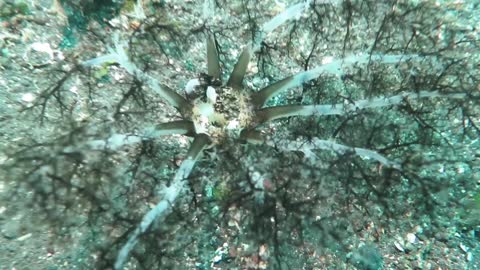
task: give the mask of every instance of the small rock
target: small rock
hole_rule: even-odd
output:
[[[410,252],[416,250],[415,244],[414,246],[412,243],[406,243],[404,247],[404,248],[406,252]]]
[[[447,247],[454,249],[458,247],[457,243],[454,241],[447,241],[446,244]]]
[[[466,256],[466,260],[469,262],[473,261],[473,253],[471,252],[467,252]]]
[[[417,236],[420,241],[426,241],[428,239],[425,235],[421,234]]]
[[[6,211],[7,210],[6,207],[2,206],[0,206],[0,220],[2,220],[6,219],[6,216],[4,214]],[[0,193],[1,191],[1,183],[0,185]]]
[[[376,246],[367,244],[360,247],[351,254],[350,259],[351,263],[359,270],[378,270],[383,269],[383,257]]]
[[[397,249],[398,250],[402,252],[405,252],[405,250],[402,245],[398,242],[394,242],[394,244]]]
[[[449,238],[448,234],[443,232],[438,232],[440,233],[436,233],[435,236],[436,239],[441,242],[447,242]]]
[[[1,230],[2,235],[7,239],[12,240],[10,239],[14,239],[19,236],[18,235],[18,234],[20,223],[18,220],[11,220],[4,224]]]
[[[406,237],[408,242],[413,244],[414,243],[415,243],[417,239],[416,235],[412,233],[408,233]]]
[[[416,225],[414,228],[414,232],[420,234],[424,233],[423,232],[423,228],[419,225]]]
[[[31,237],[32,235],[33,234],[30,233],[26,234],[16,239],[19,241],[23,241]]]

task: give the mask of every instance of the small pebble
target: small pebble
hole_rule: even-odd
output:
[[[32,235],[33,234],[30,233],[26,234],[16,239],[19,241],[23,241],[31,237]]]
[[[416,238],[415,234],[411,233],[409,233],[408,232],[407,237],[408,242],[413,243],[411,244],[415,243],[417,238]]]
[[[471,252],[467,252],[466,259],[468,262],[474,261],[473,260],[473,253]]]
[[[406,252],[405,251],[402,245],[398,242],[394,242],[394,244],[397,249],[398,250],[402,252]]]
[[[447,233],[443,233],[439,232],[441,233],[436,233],[435,236],[436,239],[441,242],[447,242],[448,240],[448,235]]]

